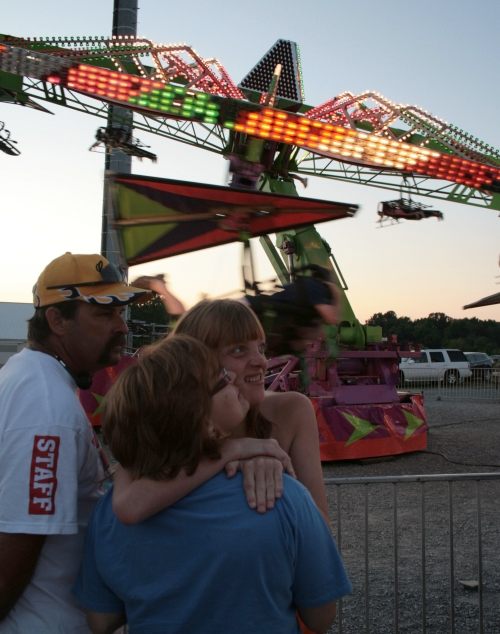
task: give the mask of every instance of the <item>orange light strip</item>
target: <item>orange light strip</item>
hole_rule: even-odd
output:
[[[474,188],[478,188],[491,185],[493,181],[500,180],[500,169],[451,155],[441,153],[424,148],[335,125],[313,120],[297,115],[268,108],[258,112],[241,111],[237,113],[233,130],[260,138],[299,146],[339,160],[363,164],[376,167],[420,174],[465,185]]]
[[[69,69],[68,73],[67,84],[68,87],[76,90],[115,100],[126,102],[132,96],[137,96],[143,93],[147,93],[154,89],[162,89],[166,85],[162,82],[150,80],[115,71],[111,71],[97,67],[82,64]]]

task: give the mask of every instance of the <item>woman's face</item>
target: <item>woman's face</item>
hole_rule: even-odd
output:
[[[267,361],[264,355],[265,348],[265,344],[264,340],[253,340],[230,345],[222,348],[220,354],[220,362],[223,367],[235,374],[234,384],[251,406],[258,406],[263,400],[265,395],[264,386],[264,376],[267,365]]]
[[[231,435],[244,420],[249,408],[249,404],[235,384],[235,373],[224,368],[214,386],[211,402],[211,411],[210,420],[214,427],[218,431],[224,436]]]

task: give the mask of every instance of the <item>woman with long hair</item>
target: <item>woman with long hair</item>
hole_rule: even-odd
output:
[[[297,392],[265,392],[264,379],[267,363],[265,355],[265,336],[262,326],[250,308],[242,302],[230,299],[202,300],[181,316],[174,329],[174,334],[188,335],[202,342],[217,354],[221,366],[235,375],[234,383],[250,406],[246,418],[231,432],[231,439],[236,442],[245,438],[262,439],[274,439],[282,450],[289,455],[296,476],[309,491],[324,517],[328,519],[328,509],[319,452],[319,440],[316,419],[312,405],[307,396]],[[122,469],[117,475],[115,484],[114,509],[121,521],[133,523],[140,521],[172,503],[172,491],[156,483],[145,480],[134,480]],[[212,475],[200,471],[184,484],[190,490]],[[274,470],[267,475],[260,476],[261,480],[280,481]],[[266,507],[261,505],[258,510],[264,511]],[[267,507],[273,507],[272,498]],[[269,461],[272,466],[278,461]],[[271,453],[267,450],[260,453]]]

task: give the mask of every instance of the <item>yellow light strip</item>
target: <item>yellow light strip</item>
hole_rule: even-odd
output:
[[[500,169],[451,155],[441,153],[409,144],[331,124],[321,122],[290,113],[269,109],[257,112],[241,111],[237,114],[234,130],[260,138],[299,146],[339,160],[351,161],[369,166],[421,174],[466,185],[475,188],[489,185],[495,180],[500,180]]]

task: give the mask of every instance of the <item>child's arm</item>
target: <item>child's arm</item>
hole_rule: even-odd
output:
[[[243,438],[241,439],[226,439],[221,448],[221,458],[217,460],[202,460],[193,475],[187,476],[183,470],[175,479],[158,481],[145,478],[133,480],[128,472],[119,466],[114,476],[113,510],[120,521],[126,524],[137,523],[144,520],[171,505],[208,480],[226,467],[229,478],[237,471],[240,461],[252,461],[242,469],[244,477],[244,487],[249,505],[258,511],[263,512],[274,505],[275,498],[282,494],[282,470],[294,476],[290,459],[274,439],[263,439]]]

